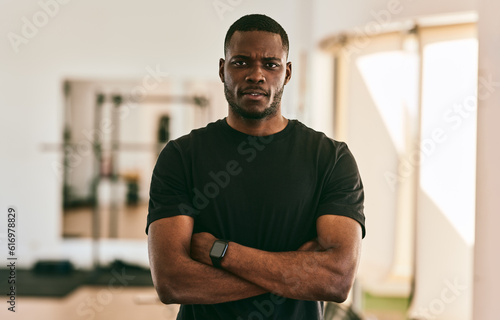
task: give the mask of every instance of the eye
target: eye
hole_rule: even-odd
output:
[[[245,61],[237,60],[235,61],[233,61],[232,64],[236,66],[242,66],[246,65],[246,62]]]
[[[279,67],[279,64],[270,62],[271,63],[268,63],[266,64],[268,68],[272,68],[271,69]]]

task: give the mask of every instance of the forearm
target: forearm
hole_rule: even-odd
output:
[[[346,268],[334,262],[336,254],[335,249],[320,251],[268,252],[247,247],[231,242],[222,264],[222,268],[273,293],[289,298],[305,300],[316,300],[343,301],[352,284],[354,270],[346,272]]]
[[[265,293],[264,289],[228,272],[220,270],[194,260],[190,255],[190,246],[193,223],[193,219],[185,216],[176,216],[169,218],[161,219],[154,222],[149,226],[148,245],[152,279],[159,297],[163,303],[198,304],[212,304],[241,299]],[[208,248],[204,255],[208,256]]]
[[[262,288],[266,291],[289,298],[304,300],[320,300],[342,302],[346,299],[354,280],[354,276],[358,265],[361,246],[361,228],[357,222],[347,217],[328,215],[324,215],[317,219],[318,240],[307,242],[296,251],[284,252],[268,252],[244,246],[230,241],[226,252],[220,263],[223,269]],[[208,254],[216,238],[208,232],[194,233],[191,239],[191,251],[190,255],[194,260],[210,266],[212,263]]]
[[[160,297],[163,303],[196,304],[211,304],[220,303],[242,299],[262,294],[267,291],[252,283],[226,271],[215,268],[188,258],[182,258],[175,262],[176,268],[167,268],[156,277],[155,286]]]

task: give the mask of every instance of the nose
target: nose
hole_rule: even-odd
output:
[[[257,65],[256,65],[249,69],[249,70],[247,75],[245,79],[247,82],[254,83],[264,83],[266,80],[264,74],[263,74],[261,66]]]

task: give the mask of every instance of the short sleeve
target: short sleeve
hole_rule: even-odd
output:
[[[188,181],[186,174],[186,167],[184,158],[178,144],[174,141],[170,141],[165,147],[160,154],[152,174],[150,189],[150,195],[146,231],[147,235],[149,225],[154,221],[163,218],[181,215],[194,215],[196,211],[192,210],[189,194]]]
[[[327,214],[341,215],[349,217],[359,222],[362,228],[363,239],[366,233],[365,227],[364,202],[364,191],[362,182],[355,159],[345,143],[338,143],[338,147],[328,162],[323,188],[317,213],[317,217]]]

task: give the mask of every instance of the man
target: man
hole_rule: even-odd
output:
[[[225,59],[220,59],[219,72],[229,106],[227,118],[217,121],[169,143],[160,154],[152,178],[147,229],[151,270],[155,287],[162,303],[181,303],[178,319],[323,319],[323,301],[344,301],[352,285],[359,258],[361,240],[364,235],[363,188],[354,159],[345,144],[330,139],[295,120],[285,119],[281,113],[281,98],[284,87],[291,79],[292,65],[287,61],[289,44],[287,34],[275,20],[263,15],[249,15],[241,18],[229,28],[225,41]]]

